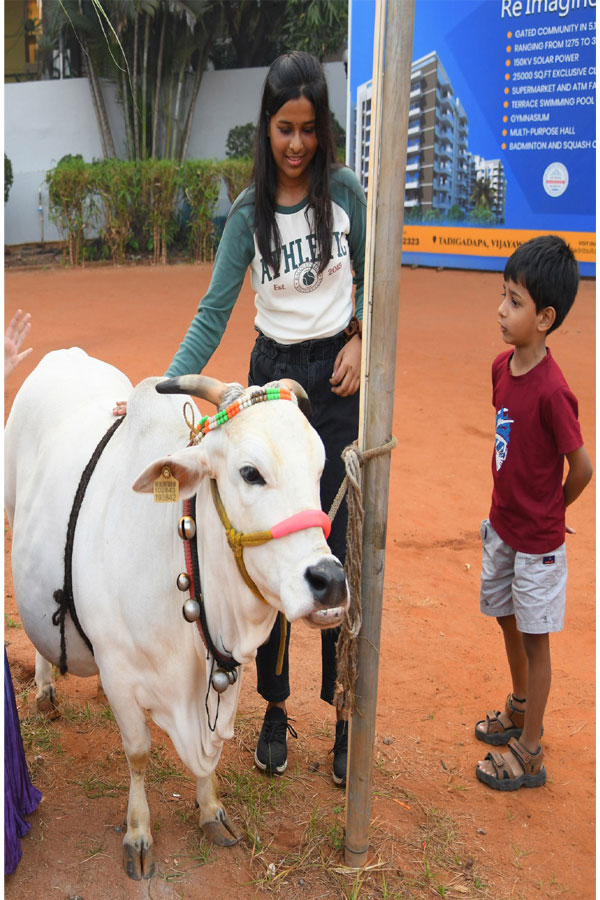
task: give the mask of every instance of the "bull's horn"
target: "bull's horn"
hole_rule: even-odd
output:
[[[199,374],[189,374],[175,377],[157,384],[156,389],[159,393],[182,394],[188,394],[208,401],[218,407],[220,404],[229,385],[211,377]]]
[[[311,414],[311,403],[305,390],[297,381],[287,378],[279,378],[279,383],[285,386],[296,396],[300,410],[309,418]]]

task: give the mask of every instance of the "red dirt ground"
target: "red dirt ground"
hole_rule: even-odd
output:
[[[158,772],[162,760],[178,766],[169,739],[153,729],[160,749],[148,789],[159,872],[151,882],[129,883],[120,867],[120,846],[127,799],[127,771],[116,727],[99,714],[105,707],[95,679],[59,678],[61,701],[92,712],[91,719],[64,715],[48,725],[49,739],[29,757],[33,779],[45,795],[23,845],[23,859],[4,887],[8,900],[79,897],[88,900],[178,897],[240,900],[269,894],[284,897],[492,897],[498,900],[530,900],[540,897],[586,900],[595,896],[595,485],[590,486],[567,515],[577,534],[568,538],[570,573],[565,630],[552,638],[553,684],[545,721],[546,787],[503,796],[478,783],[473,769],[483,747],[473,736],[474,722],[504,701],[509,685],[500,632],[478,612],[479,524],[489,509],[494,421],[490,382],[491,361],[503,346],[495,318],[502,284],[499,274],[402,268],[394,426],[400,445],[392,454],[371,839],[373,870],[357,894],[357,873],[341,873],[336,884],[323,869],[344,866],[339,840],[345,798],[329,781],[332,714],[318,698],[319,649],[315,634],[297,626],[292,643],[293,694],[290,705],[300,740],[290,742],[290,765],[262,821],[260,853],[246,841],[231,850],[215,850],[201,869],[189,858],[193,829],[193,782]],[[5,415],[22,380],[48,350],[76,345],[124,370],[133,382],[165,370],[211,277],[209,265],[6,272],[5,309],[8,318],[18,306],[33,314],[33,354],[10,379],[5,390]],[[595,281],[585,281],[567,322],[550,339],[551,349],[579,400],[582,429],[591,457],[595,454]],[[222,380],[245,382],[253,332],[253,300],[247,282],[221,346],[206,370]],[[225,749],[221,770],[247,776],[263,711],[249,670],[242,691],[238,739]],[[8,627],[5,636],[22,719],[33,714],[33,650],[21,628]],[[293,867],[288,860],[320,828],[329,832],[323,864]],[[11,624],[18,621],[6,555],[6,613]],[[237,821],[244,817],[228,777],[221,789]],[[458,859],[450,876],[443,860],[444,842]]]

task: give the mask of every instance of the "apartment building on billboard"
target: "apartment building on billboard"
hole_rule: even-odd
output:
[[[494,211],[499,220],[504,214],[504,202],[506,186],[501,160],[487,160],[471,154],[468,149],[469,124],[467,114],[461,102],[455,95],[449,78],[436,52],[432,52],[412,62],[408,133],[405,196],[405,211],[418,207],[422,216],[433,210],[443,217],[452,207],[468,214],[473,205],[471,199],[474,181],[492,172],[497,201]],[[358,87],[357,92],[354,167],[364,189],[368,193],[368,166],[370,138],[372,81]]]
[[[499,158],[488,160],[474,154],[472,160],[476,179],[480,181],[488,180],[494,192],[494,197],[492,210],[495,214],[498,221],[503,222],[505,217],[506,195],[506,181],[503,164]]]
[[[370,144],[371,109],[372,87],[372,80],[357,87],[357,94],[355,124],[355,139],[354,168],[364,190],[368,194],[368,172]]]

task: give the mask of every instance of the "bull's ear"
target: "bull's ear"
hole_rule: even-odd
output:
[[[133,491],[145,493],[154,493],[154,483],[161,478],[164,469],[168,469],[170,473],[179,483],[179,496],[181,500],[191,498],[197,491],[200,483],[208,471],[205,461],[196,448],[187,448],[174,454],[154,461],[142,471],[132,486]]]

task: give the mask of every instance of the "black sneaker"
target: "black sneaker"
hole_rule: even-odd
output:
[[[332,777],[335,784],[341,786],[345,786],[346,782],[348,747],[348,722],[345,720],[341,720],[336,723],[336,732],[335,743],[332,751],[334,756]]]
[[[278,707],[273,707],[266,711],[255,753],[255,763],[263,771],[273,774],[282,774],[287,766],[287,735],[288,731],[292,736],[297,737],[296,731],[289,723],[285,711]]]

